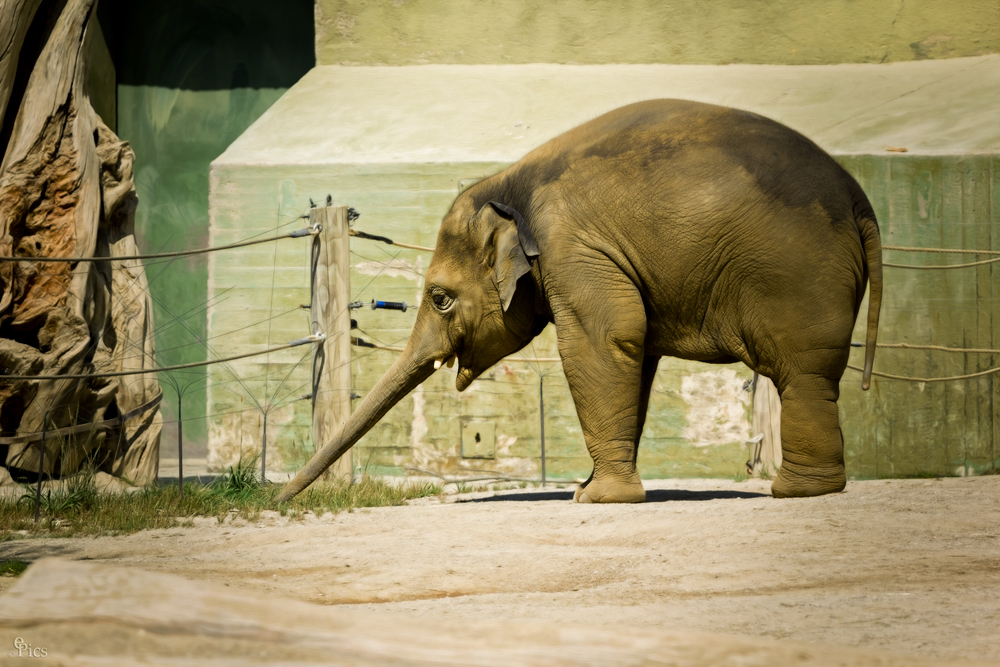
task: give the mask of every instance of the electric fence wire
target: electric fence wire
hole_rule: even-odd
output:
[[[316,234],[318,230],[314,228],[306,228],[283,234],[265,238],[256,238],[259,234],[228,245],[169,252],[165,252],[128,256],[77,258],[0,257],[0,261],[59,262],[70,263],[151,259],[170,260],[163,262],[151,262],[144,265],[143,270],[135,275],[122,296],[118,297],[118,301],[112,303],[112,312],[116,307],[120,311],[132,304],[138,298],[147,296],[163,308],[163,304],[154,297],[149,289],[176,259],[186,256],[245,247],[290,238],[299,238]],[[88,375],[25,376],[0,375],[0,379],[11,380],[31,379],[36,380],[57,380],[80,379],[87,377],[111,377],[142,374],[119,372],[117,374],[101,373]],[[157,366],[147,372],[179,370],[217,363],[221,363],[245,357],[238,356],[232,358],[198,363],[169,366]],[[147,276],[146,286],[131,298],[130,302],[123,306],[122,301],[131,291],[136,282],[142,277],[144,272]],[[129,341],[131,346],[140,348],[137,357],[122,357],[121,363],[147,357],[146,351],[135,341]],[[189,311],[180,317],[172,315],[172,319],[166,326],[167,331],[178,323],[182,324]],[[148,267],[164,263],[159,273],[148,279]],[[211,299],[190,310],[205,306],[211,307]],[[88,352],[98,344],[99,339],[95,339],[88,348]],[[277,226],[287,226],[299,218]],[[116,267],[122,270],[126,270],[137,267]],[[69,292],[73,297],[80,301],[79,296]],[[154,329],[149,335],[160,333]],[[259,354],[270,354],[266,349]],[[76,269],[70,273],[76,275]],[[202,341],[188,344],[195,345]],[[50,305],[56,305],[49,300]]]
[[[175,260],[184,256],[243,247],[289,238],[298,238],[317,234],[318,229],[313,227],[282,235],[261,239],[252,238],[224,246],[165,253],[156,253],[145,255],[92,258],[84,258],[91,261],[110,260],[118,261],[151,258],[170,258],[150,281],[147,270],[150,264],[160,264],[152,261],[134,276],[122,295],[111,303],[112,313],[117,308],[119,312],[133,303],[136,299],[147,296],[164,310],[172,316],[170,327],[179,322],[190,333],[199,338],[184,321],[192,311],[206,305],[211,306],[211,299],[191,309],[179,317],[175,316],[151,294],[150,288]],[[82,374],[40,375],[23,376],[11,375],[0,375],[0,380],[79,380],[103,377],[126,377],[162,371],[178,371],[260,355],[293,347],[314,341],[315,337],[311,336],[275,348],[219,359],[168,366],[157,365],[149,369]],[[183,391],[178,382],[168,374],[163,377],[174,387],[180,401],[185,391],[202,378],[198,378],[186,384]],[[141,343],[129,340],[128,345],[139,349],[140,354],[136,357],[122,358],[122,362],[139,358],[144,359],[147,355]],[[79,258],[33,258],[42,261],[79,262]],[[147,275],[146,285],[135,294],[132,289],[139,279]],[[98,345],[99,337],[91,343],[88,349]],[[153,399],[158,405],[162,392]],[[131,294],[131,300],[123,305],[123,300]],[[240,378],[234,374],[234,379],[242,385]],[[198,341],[211,349],[202,339]],[[54,406],[48,405],[47,414]],[[24,258],[0,258],[0,260]],[[155,329],[147,334],[155,335]],[[80,297],[70,292],[79,301]],[[292,223],[287,222],[277,228]],[[121,267],[126,270],[134,267]],[[135,380],[126,383],[131,385]]]
[[[142,260],[160,260],[147,262],[143,268],[164,264],[164,270],[180,257],[251,246],[289,238],[299,238],[316,232],[307,228],[302,230],[260,239],[251,238],[230,244],[207,248],[116,257],[68,258],[0,257],[0,261],[51,262],[82,262]],[[268,354],[314,341],[308,338],[264,350],[217,359],[141,370],[104,373],[43,376],[0,376],[0,380],[40,380],[44,379],[63,380],[137,375],[161,371],[174,372]],[[375,259],[351,249],[351,254],[363,260],[381,264],[382,268],[355,296],[355,301],[387,269],[406,271],[423,278],[423,273],[404,264],[397,264],[398,253],[388,261]],[[1000,354],[1000,350],[973,348],[950,348],[942,346],[902,344],[878,344],[878,348],[928,350],[961,353]],[[937,378],[918,378],[874,372],[874,375],[890,379],[918,382],[934,382],[974,378],[1000,372],[1000,367],[976,373]],[[916,252],[1000,255],[1000,251],[934,248],[923,248],[883,245],[882,250]],[[293,313],[299,309],[291,309],[228,332],[222,333],[181,346],[164,349],[159,352],[175,351],[192,345],[207,345],[207,340],[226,337],[232,334]],[[537,357],[537,352],[533,358],[510,356],[502,362],[525,362],[541,377],[553,373],[553,368],[543,372],[539,364],[559,362],[559,357]],[[211,301],[219,299],[223,294],[217,294],[211,299],[172,319],[164,326],[168,329],[180,325],[188,328],[184,322],[187,317],[198,314],[213,305]],[[900,265],[883,262],[883,266],[899,268],[930,269],[964,268],[1000,262],[999,258],[964,264],[930,266]],[[352,230],[351,235],[359,238],[383,242],[402,248],[433,252],[433,248],[395,242],[389,239]],[[185,421],[258,411],[261,407],[187,418]],[[359,346],[399,353],[403,348],[379,343],[363,343]],[[233,381],[215,380],[212,384],[227,384],[260,381],[256,376],[239,378],[234,374]],[[307,353],[293,365],[279,386],[279,390],[297,366],[305,360]],[[282,406],[301,399],[297,398],[290,401],[274,401],[270,407]],[[504,384],[515,384],[535,387],[535,383],[523,383],[508,379]],[[481,388],[478,390],[495,395],[510,395],[516,392],[492,392]],[[157,274],[139,294],[144,294],[161,274]],[[368,355],[354,355],[351,363]],[[244,384],[243,388],[253,400],[252,392]],[[863,371],[858,367],[848,364],[852,370]],[[361,330],[371,338],[378,340],[366,331]]]
[[[202,312],[202,308],[212,307],[212,300],[222,295],[217,295],[203,303],[190,309],[179,317],[175,316],[151,294],[150,287],[178,257],[243,247],[269,242],[285,238],[297,238],[316,234],[319,230],[316,226],[304,230],[300,230],[287,234],[262,239],[248,240],[217,247],[167,253],[155,253],[146,255],[122,256],[111,258],[86,258],[93,262],[108,259],[119,261],[129,260],[170,258],[152,280],[146,280],[146,285],[136,293],[132,294],[129,304],[122,305],[122,301],[131,293],[136,282],[144,275],[148,276],[147,265],[133,277],[128,287],[112,306],[112,311],[118,306],[119,312],[139,298],[147,296],[173,317],[167,329],[179,323],[210,351],[211,347],[188,326],[185,320],[195,311]],[[11,375],[0,376],[0,380],[79,380],[103,377],[125,377],[163,371],[169,372],[189,369],[251,357],[263,355],[304,344],[321,340],[318,336],[313,335],[281,346],[267,348],[266,350],[231,356],[225,358],[167,366],[157,365],[153,368],[137,370],[104,372],[80,374],[40,375],[23,376]],[[158,405],[163,396],[161,391],[152,401],[118,418],[69,428],[74,433],[86,429],[97,427],[108,427],[113,421],[116,425],[147,411],[151,405]],[[165,379],[175,388],[179,402],[187,390],[201,378],[197,377],[182,388],[176,378],[165,373]],[[266,412],[240,377],[233,372],[234,380],[239,383],[257,405],[258,410]],[[278,386],[272,399],[277,397],[277,394],[294,369],[308,356],[308,352],[290,367],[289,372]],[[147,355],[141,344],[135,341],[129,341],[129,346],[139,348],[140,356],[123,358],[122,362],[138,358],[144,359]],[[71,262],[80,260],[73,258],[39,258],[43,261],[58,261]],[[17,437],[30,440],[38,436],[45,437],[45,430],[36,434],[26,434]],[[269,326],[268,340],[270,337],[270,321],[293,311],[287,311],[275,317],[272,312],[267,319]],[[265,393],[269,365],[265,364],[267,367],[265,373]],[[157,334],[155,329],[147,333],[151,336]],[[90,347],[96,346],[98,339],[91,343]],[[49,404],[46,415],[53,408]],[[177,419],[178,428],[182,420]],[[279,219],[278,229],[282,226]],[[79,300],[78,295],[72,295]],[[11,258],[0,258],[0,260]],[[131,384],[134,380],[127,383]]]
[[[124,261],[176,258],[193,255],[202,254],[234,249],[271,242],[288,238],[299,238],[317,233],[308,227],[300,230],[266,238],[241,241],[225,245],[161,253],[120,256],[74,257],[42,257],[20,256],[0,256],[0,261],[43,263],[119,262]]]
[[[382,268],[355,296],[355,300],[387,269],[406,271],[422,278],[424,274],[416,269],[395,261],[398,257],[398,253],[388,261],[381,261],[352,250],[351,254],[363,260],[382,264]],[[899,344],[879,344],[878,347],[889,349],[918,349],[960,353],[977,353],[998,354],[1000,350],[969,348],[949,348],[942,346]],[[531,342],[534,358],[510,357],[503,361],[526,362],[538,375],[540,380],[554,370],[541,371],[540,363],[556,363],[560,358],[539,358],[534,349],[534,341]],[[912,378],[875,372],[876,376],[916,382],[941,381],[978,377],[999,371],[999,368],[973,374],[940,378]],[[1000,254],[1000,252],[950,249],[907,248],[892,246],[882,246],[886,250],[920,251],[935,252],[953,252],[973,254]],[[943,265],[939,267],[899,265],[883,262],[884,266],[903,268],[964,268],[968,266],[978,266],[994,263],[1000,259],[958,265]],[[418,250],[433,251],[432,248],[396,243],[382,238],[352,231],[352,236],[391,243],[397,247],[410,248]],[[363,347],[396,352],[402,351],[403,348],[385,344],[367,331],[359,329],[362,333],[379,342],[373,344],[369,343]],[[478,391],[487,394],[509,396],[518,393],[517,391],[491,391],[479,386]],[[508,379],[504,384],[511,384],[535,387],[535,383],[525,383]],[[278,407],[302,399],[297,398],[289,401],[277,401],[271,406]],[[363,359],[369,354],[356,355],[347,364]],[[451,393],[451,390],[428,390],[423,391],[433,393]],[[236,412],[253,412],[252,408]],[[852,369],[861,371],[862,369],[849,365]],[[457,372],[445,369],[453,375]],[[337,389],[329,391],[346,391]],[[304,356],[298,363],[305,360]],[[379,248],[389,254],[384,248]],[[291,375],[291,370],[285,379]],[[205,415],[206,420],[211,415]]]

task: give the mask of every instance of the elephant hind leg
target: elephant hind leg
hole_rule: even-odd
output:
[[[815,496],[842,491],[847,486],[843,452],[843,438],[839,423],[837,400],[839,396],[839,379],[810,374],[800,374],[792,379],[781,390],[781,429],[782,465],[772,487],[772,495],[779,498]]]
[[[635,444],[633,458],[633,464],[636,465],[639,445],[647,415],[650,396],[654,379],[660,359],[660,356],[646,355],[643,360],[641,371],[640,384],[640,391],[637,409],[637,419],[638,421],[634,440]]]

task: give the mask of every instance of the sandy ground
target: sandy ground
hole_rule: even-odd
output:
[[[638,506],[573,505],[570,489],[533,489],[422,499],[408,506],[290,519],[269,512],[257,522],[198,520],[195,526],[111,538],[29,539],[0,543],[0,557],[33,560],[50,555],[135,567],[343,608],[361,608],[451,624],[501,620],[700,631],[868,648],[940,658],[1000,661],[1000,476],[991,477],[851,482],[844,493],[812,499],[777,500],[770,497],[767,483],[759,481],[691,480],[647,480],[648,502]]]

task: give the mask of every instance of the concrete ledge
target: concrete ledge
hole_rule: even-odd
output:
[[[743,108],[774,118],[802,132],[833,154],[883,153],[888,146],[924,154],[986,152],[1000,147],[1000,128],[995,111],[1000,107],[1000,54],[980,57],[874,65],[790,66],[750,65],[709,66],[689,65],[437,65],[402,67],[353,67],[327,66],[314,68],[241,136],[213,165],[295,165],[454,162],[514,162],[531,149],[566,130],[607,111],[632,102],[661,97],[683,98]]]

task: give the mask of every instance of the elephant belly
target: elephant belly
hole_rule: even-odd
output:
[[[645,351],[646,355],[665,356],[714,364],[727,364],[741,361],[749,364],[749,360],[746,356],[730,349],[714,332],[698,330],[694,327],[682,327],[675,321],[666,321],[667,327],[656,321],[648,321]],[[738,343],[732,347],[743,349],[743,344]]]
[[[680,241],[654,244],[657,249],[636,263],[638,284],[643,293],[647,316],[646,353],[713,363],[744,362],[753,369],[776,368],[795,363],[792,357],[823,349],[847,349],[866,282],[860,243],[853,220],[844,219],[832,225],[828,218],[811,210],[772,206],[759,206],[756,217],[706,220],[698,227],[701,237],[692,236],[689,225],[680,233],[672,223],[660,234]],[[742,201],[733,210],[746,211]]]

